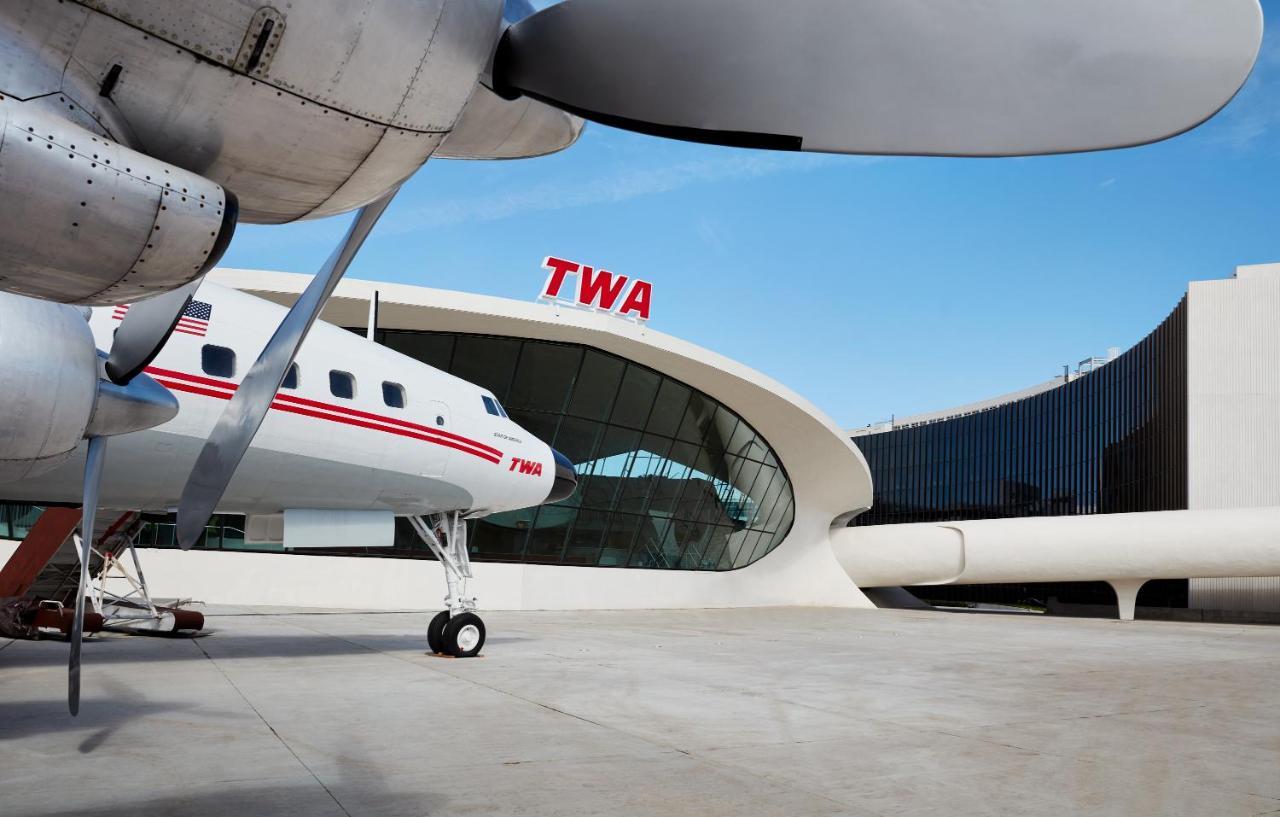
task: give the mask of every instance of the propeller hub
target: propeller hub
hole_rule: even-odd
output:
[[[85,437],[112,436],[152,428],[167,422],[175,417],[179,410],[178,400],[169,390],[147,375],[139,374],[126,385],[119,385],[105,379],[99,379],[95,406],[85,433]]]

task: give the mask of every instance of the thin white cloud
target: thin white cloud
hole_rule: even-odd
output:
[[[424,228],[452,226],[465,223],[494,221],[522,214],[612,204],[669,192],[697,185],[752,179],[790,172],[809,172],[839,162],[873,163],[877,157],[836,157],[827,155],[761,152],[755,153],[738,152],[715,158],[684,161],[648,167],[623,167],[607,174],[579,181],[559,180],[516,189],[503,190],[435,202],[400,212],[393,222],[384,226],[383,233],[402,233]]]
[[[726,243],[721,236],[719,228],[713,220],[704,215],[698,219],[695,230],[703,243],[720,255],[725,254],[727,247]]]
[[[1213,141],[1237,150],[1246,150],[1253,147],[1280,124],[1280,109],[1269,86],[1280,67],[1280,40],[1266,39],[1260,52],[1252,74],[1245,86],[1214,123],[1217,127],[1213,131]]]

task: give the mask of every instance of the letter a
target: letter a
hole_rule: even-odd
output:
[[[652,285],[648,281],[635,280],[627,297],[617,314],[624,316],[631,312],[635,313],[636,317],[642,321],[647,321],[650,316]]]

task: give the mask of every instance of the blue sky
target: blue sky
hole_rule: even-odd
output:
[[[553,253],[654,282],[653,327],[734,357],[799,391],[845,427],[976,400],[1049,378],[1066,363],[1135,343],[1174,307],[1190,280],[1228,277],[1236,264],[1280,261],[1280,27],[1268,32],[1259,63],[1242,93],[1216,118],[1195,131],[1154,146],[1083,155],[1001,160],[845,157],[735,150],[679,143],[590,125],[577,145],[553,157],[509,162],[430,161],[403,189],[353,265],[348,275],[533,300],[544,279],[541,258]],[[322,263],[349,220],[343,217],[275,227],[241,225],[222,265],[312,272]],[[1280,21],[1280,0],[1262,3],[1267,14]]]

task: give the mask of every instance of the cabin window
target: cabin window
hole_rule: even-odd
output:
[[[494,399],[486,395],[482,395],[482,400],[484,404],[486,411],[493,416],[502,416]]]
[[[292,363],[283,381],[282,388],[289,389],[297,389],[299,381],[299,373],[297,363]]]
[[[445,420],[442,415],[436,415],[436,422],[437,426],[445,426]]]
[[[385,381],[382,384],[382,390],[384,403],[389,407],[396,408],[404,408],[406,403],[405,398],[405,389],[401,384]]]
[[[355,394],[355,378],[351,373],[335,370],[331,370],[329,374],[330,390],[333,396],[344,399],[353,399]]]
[[[230,348],[207,344],[202,347],[201,359],[202,369],[205,374],[216,377],[229,378],[234,377],[236,359],[235,352]]]

